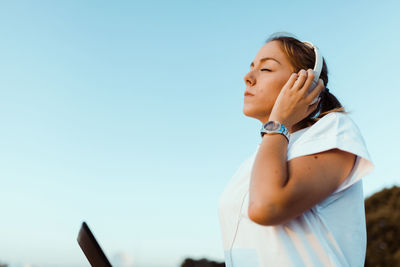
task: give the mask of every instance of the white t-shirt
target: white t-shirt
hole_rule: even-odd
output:
[[[227,267],[259,267],[322,266],[359,267],[364,266],[366,250],[366,229],[362,178],[371,172],[374,168],[362,136],[357,126],[348,115],[338,112],[333,112],[326,115],[311,126],[293,133],[288,144],[287,161],[300,156],[307,155],[337,148],[357,155],[355,165],[347,178],[334,192],[321,202],[286,224],[267,226],[260,225],[250,220],[248,214],[250,175],[257,151],[261,143],[257,147],[253,155],[244,161],[229,182],[218,201],[218,213],[225,256],[225,263]]]

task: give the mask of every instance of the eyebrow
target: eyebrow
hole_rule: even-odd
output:
[[[279,61],[273,58],[269,57],[265,57],[265,58],[260,59],[259,63],[261,63],[267,60],[273,60],[280,64],[281,64]],[[251,62],[250,67],[254,67],[254,62]]]

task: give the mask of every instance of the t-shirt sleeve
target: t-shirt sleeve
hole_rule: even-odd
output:
[[[298,138],[292,142],[289,142],[287,157],[287,161],[296,157],[317,153],[336,148],[348,152],[355,154],[357,157],[353,168],[351,172],[344,182],[336,189],[334,193],[344,190],[357,182],[363,177],[369,174],[374,170],[374,166],[372,162],[364,140],[359,129],[352,119],[346,114],[339,112],[333,112],[326,115],[308,129]]]

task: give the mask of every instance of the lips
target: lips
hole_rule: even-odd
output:
[[[254,94],[252,94],[247,91],[245,91],[244,96],[254,96]]]

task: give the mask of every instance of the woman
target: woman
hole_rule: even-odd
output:
[[[243,162],[219,198],[218,209],[226,266],[240,267],[267,266],[364,266],[366,247],[366,229],[362,177],[370,173],[374,167],[359,129],[347,114],[338,100],[326,87],[328,83],[328,71],[324,61],[318,85],[310,94],[308,90],[314,77],[313,68],[316,56],[311,46],[292,37],[272,35],[261,48],[250,66],[250,71],[243,77],[246,84],[243,112],[246,116],[256,118],[264,125],[271,121],[275,124],[279,124],[290,133],[271,133],[263,134],[261,142],[253,155]],[[315,97],[319,100],[312,104]]]

